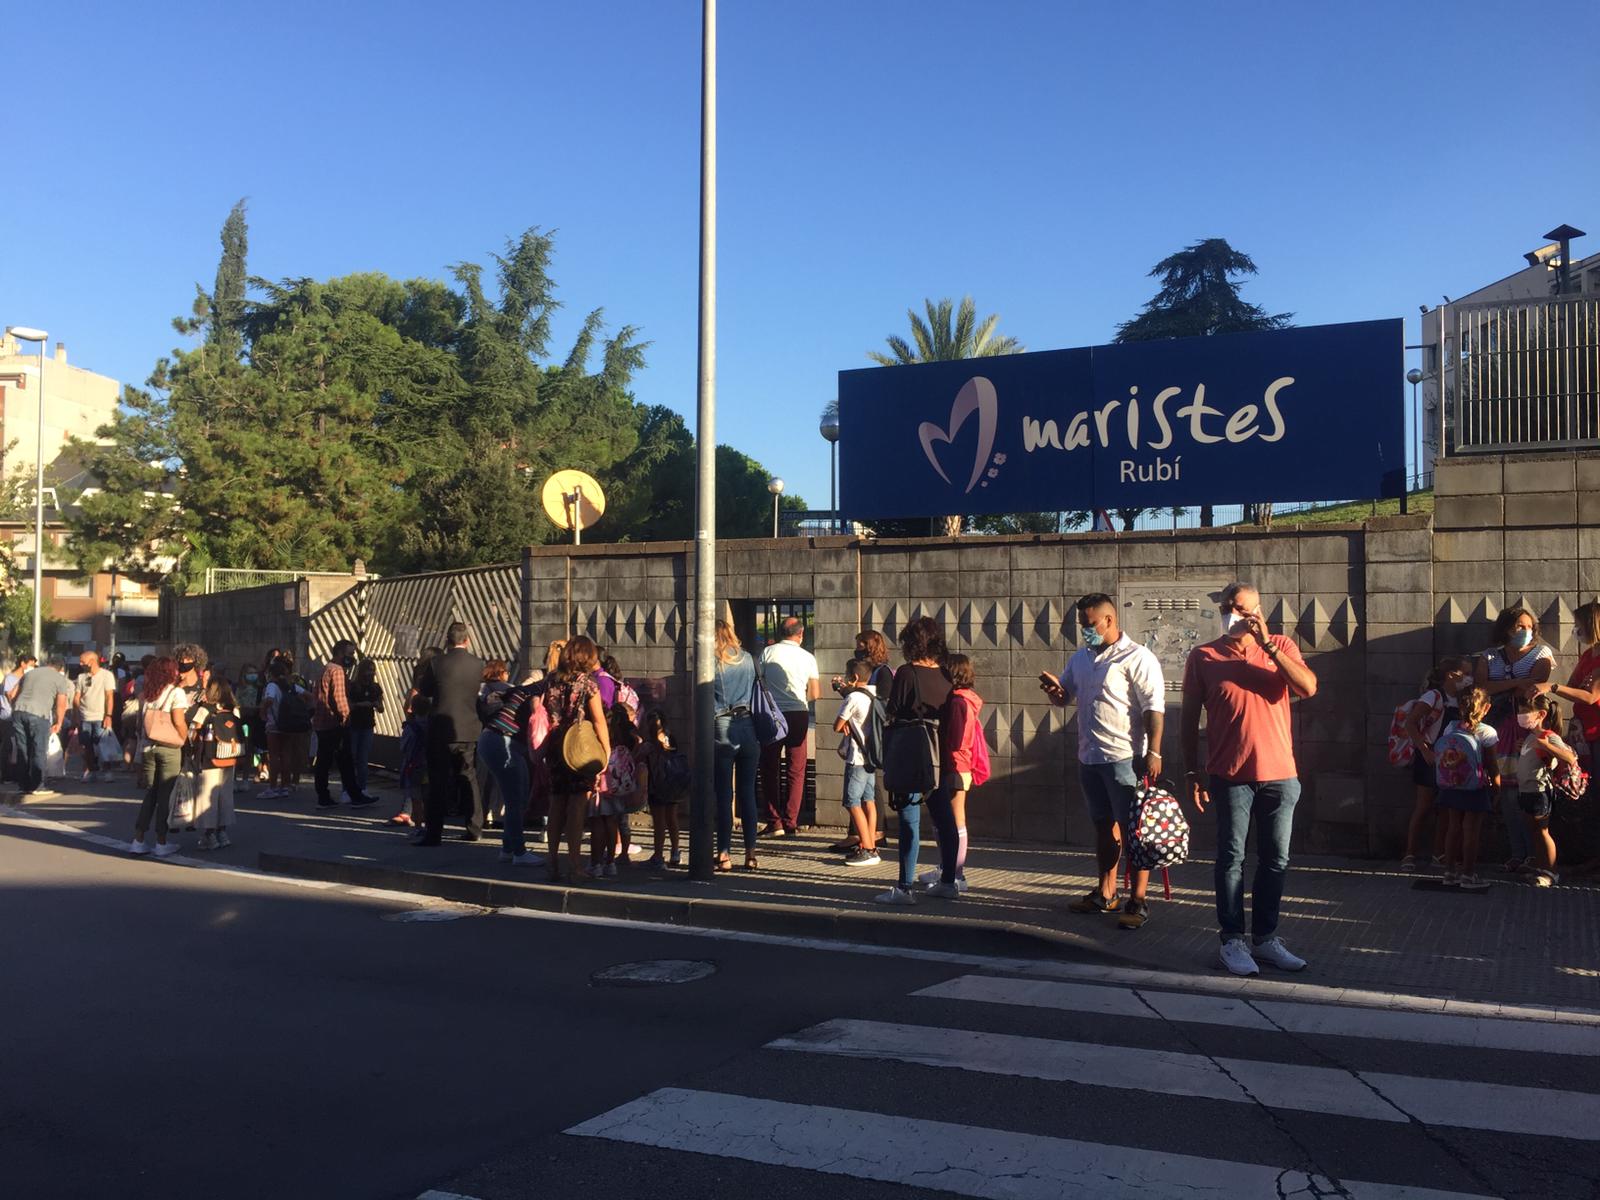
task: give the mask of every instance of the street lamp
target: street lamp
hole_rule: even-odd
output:
[[[823,417],[819,427],[820,434],[830,443],[830,511],[832,532],[839,533],[839,517],[837,495],[837,446],[840,434],[840,427],[836,411],[831,411]]]
[[[779,536],[779,508],[780,498],[784,489],[784,481],[777,477],[773,477],[768,480],[767,489],[773,498],[773,536],[776,540]]]
[[[42,589],[44,458],[44,367],[48,334],[41,329],[19,326],[8,326],[6,333],[20,341],[38,342],[40,359],[36,454],[36,512],[33,572],[32,647],[36,661],[42,657]]]
[[[1406,375],[1406,379],[1412,386],[1413,468],[1419,478],[1421,474],[1420,453],[1420,410],[1418,406],[1417,391],[1418,385],[1425,377],[1423,372],[1417,368],[1411,368]],[[1411,480],[1407,479],[1403,490],[1401,508],[1402,513],[1408,511],[1408,499]]]

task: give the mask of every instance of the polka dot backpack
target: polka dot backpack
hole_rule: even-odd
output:
[[[1165,876],[1170,867],[1183,863],[1189,855],[1190,828],[1176,796],[1160,786],[1159,782],[1146,778],[1138,789],[1131,841],[1128,857],[1133,870],[1161,870]],[[1170,879],[1164,884],[1170,899]]]

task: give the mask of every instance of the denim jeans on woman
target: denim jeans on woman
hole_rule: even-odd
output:
[[[918,857],[920,852],[923,797],[921,793],[910,793],[898,798],[902,804],[897,811],[898,824],[897,848],[899,859],[899,873],[898,886],[909,891],[916,882]]]
[[[487,766],[496,783],[504,805],[502,820],[502,851],[519,856],[526,851],[524,821],[530,790],[528,762],[518,742],[511,736],[487,728],[482,731],[477,746],[478,760]]]
[[[1220,933],[1223,941],[1245,936],[1243,868],[1247,838],[1252,818],[1256,824],[1257,860],[1251,896],[1251,937],[1258,944],[1274,936],[1278,923],[1288,861],[1294,809],[1302,790],[1298,779],[1254,782],[1231,781],[1212,775],[1206,785],[1217,822],[1217,852],[1214,876]]]
[[[351,761],[355,781],[361,796],[366,796],[369,782],[369,763],[376,729],[369,727],[360,727],[350,726],[347,731]]]
[[[736,791],[746,853],[754,852],[757,837],[756,773],[762,750],[752,718],[745,716],[717,716],[715,724],[715,789],[717,800],[717,849],[719,854],[728,853],[731,847],[734,797]]]

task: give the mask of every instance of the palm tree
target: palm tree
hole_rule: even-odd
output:
[[[890,354],[869,350],[868,357],[879,365],[888,366],[955,360],[1022,353],[1024,348],[1016,338],[994,333],[1000,316],[992,313],[980,322],[972,296],[964,296],[957,306],[949,297],[936,301],[925,299],[926,320],[913,309],[907,311],[912,337],[911,342],[895,334],[886,339]],[[959,516],[942,517],[944,536],[957,536],[962,532],[963,518]],[[834,400],[827,409],[837,416],[837,404]]]
[[[979,324],[973,297],[965,296],[958,307],[948,297],[939,301],[925,300],[926,321],[913,309],[906,311],[911,325],[914,347],[898,335],[888,336],[887,342],[891,355],[869,350],[868,357],[880,365],[889,366],[1020,353],[1024,347],[1012,336],[994,336],[999,314],[991,314]]]

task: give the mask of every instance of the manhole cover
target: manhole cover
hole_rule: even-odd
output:
[[[439,908],[425,908],[383,914],[382,920],[394,922],[435,922],[450,921],[478,914],[473,909]]]
[[[690,983],[713,974],[717,968],[713,962],[701,960],[666,959],[618,964],[595,972],[591,977],[591,982],[598,985],[632,987],[641,987]]]

